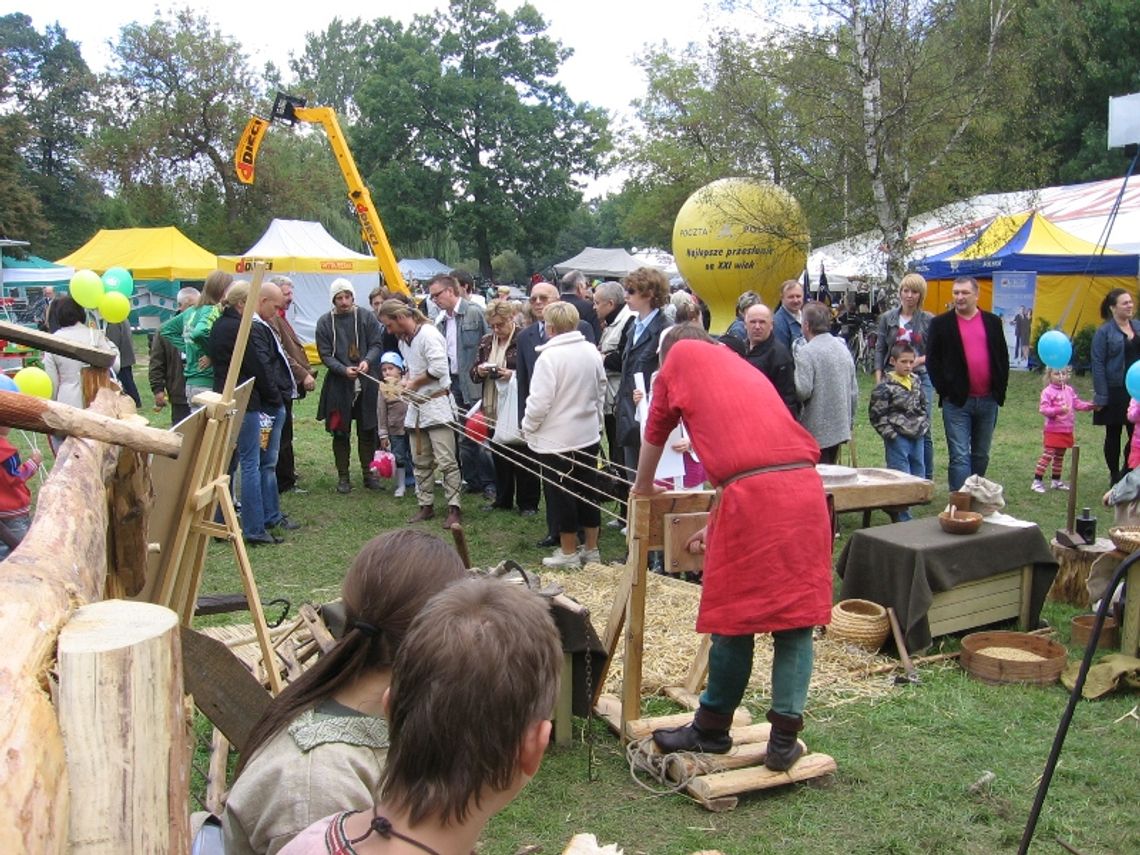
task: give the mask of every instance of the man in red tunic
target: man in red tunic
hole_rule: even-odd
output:
[[[814,467],[820,457],[817,443],[793,418],[768,379],[728,349],[713,342],[697,325],[683,324],[668,332],[662,344],[662,367],[656,379],[637,476],[631,492],[642,496],[661,492],[652,481],[666,438],[679,419],[684,420],[697,454],[718,491],[706,528],[689,540],[689,550],[706,553],[703,585],[696,630],[712,634],[708,682],[691,725],[654,731],[654,740],[663,751],[727,752],[731,747],[730,725],[752,672],[754,633],[773,633],[772,702],[767,718],[773,724],[765,765],[777,772],[789,768],[802,753],[798,740],[813,663],[812,634],[814,626],[829,623],[832,602],[831,569],[832,536],[822,483]]]

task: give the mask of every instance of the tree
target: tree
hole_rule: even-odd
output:
[[[552,241],[582,197],[573,176],[594,171],[608,142],[603,113],[586,105],[575,104],[553,78],[570,52],[545,34],[546,22],[526,3],[510,14],[497,9],[491,0],[452,0],[446,11],[416,18],[406,28],[390,20],[376,21],[376,42],[366,63],[370,71],[357,96],[362,118],[353,132],[353,151],[373,189],[394,242],[411,242],[435,232],[449,232],[478,257],[481,276],[492,276],[492,256],[501,249],[516,249],[527,261]]]
[[[36,251],[53,258],[65,253],[72,240],[86,238],[94,229],[103,194],[99,185],[87,176],[80,162],[81,149],[92,127],[94,78],[83,60],[78,47],[58,24],[47,27],[42,35],[34,29],[28,16],[18,13],[0,17],[0,102],[3,106],[5,165],[11,181],[4,182],[17,197],[27,194],[35,196],[36,204],[27,200],[8,203],[7,221],[19,223],[20,234],[34,242]]]
[[[310,103],[334,108],[343,123],[347,125],[353,124],[360,116],[355,96],[369,72],[368,57],[372,50],[376,35],[376,26],[358,18],[346,22],[335,16],[322,33],[307,33],[305,47],[300,57],[290,58],[290,68],[297,80],[293,93],[311,99]]]
[[[242,210],[232,160],[238,135],[253,109],[256,93],[254,76],[243,59],[244,51],[234,40],[225,36],[207,19],[185,9],[166,15],[159,14],[149,26],[133,23],[123,27],[114,46],[110,72],[104,80],[105,122],[91,156],[103,175],[128,197],[145,187],[144,196],[162,195],[175,204],[181,224],[190,222],[197,207],[197,196],[209,187],[223,206],[225,227],[232,230],[240,222]],[[238,248],[227,241],[224,247],[231,250]]]
[[[1107,98],[1140,91],[1140,6],[1130,0],[1089,0],[1078,4],[1065,0],[1037,0],[1022,14],[1017,31],[1025,56],[1025,65],[1034,71],[1025,85],[1033,97],[1022,119],[1036,131],[1027,141],[1049,162],[1054,181],[1079,182],[1121,175],[1125,161],[1120,151],[1107,149]]]

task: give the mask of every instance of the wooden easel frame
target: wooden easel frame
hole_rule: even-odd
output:
[[[259,261],[255,266],[226,380],[221,393],[201,393],[195,400],[205,406],[188,419],[204,419],[205,423],[194,455],[181,463],[192,467],[178,500],[179,511],[169,535],[164,541],[159,537],[159,552],[142,597],[170,608],[178,614],[182,625],[190,627],[195,610],[206,552],[211,537],[223,538],[231,543],[271,691],[274,695],[281,691],[282,682],[231,492],[228,468],[231,453],[251,392],[250,380],[237,389],[237,381],[258,303],[265,265]],[[213,522],[216,508],[221,510],[223,523]]]
[[[623,627],[625,631],[620,734],[627,739],[627,723],[640,718],[646,599],[646,581],[649,552],[664,548],[666,538],[665,515],[708,513],[715,495],[714,491],[677,491],[663,493],[650,497],[630,496],[628,505],[629,549],[626,565],[617,588],[602,641],[607,653],[606,665],[594,679],[594,702],[596,706]],[[709,644],[708,636],[703,636],[685,683],[685,688],[693,694],[699,689],[707,673]]]

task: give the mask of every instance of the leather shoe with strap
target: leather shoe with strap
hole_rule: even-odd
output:
[[[433,506],[420,506],[416,514],[415,514],[408,519],[408,523],[413,523],[425,521],[433,519],[435,515]]]
[[[461,508],[454,505],[449,505],[447,515],[441,526],[445,529],[450,529],[453,524],[462,524],[462,519]]]
[[[536,548],[547,548],[560,545],[560,540],[557,536],[549,535],[535,543]]]
[[[697,711],[691,724],[673,728],[665,728],[653,731],[653,740],[659,749],[667,753],[680,751],[699,752],[714,754],[725,754],[733,747],[730,731],[733,715],[717,713],[702,706]]]

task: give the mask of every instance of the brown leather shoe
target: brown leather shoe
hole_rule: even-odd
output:
[[[420,506],[416,514],[408,519],[408,523],[414,523],[434,519],[434,508],[431,506]]]
[[[453,524],[462,524],[461,509],[459,506],[449,505],[448,509],[448,513],[446,518],[442,525],[443,529],[450,529]]]

